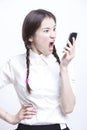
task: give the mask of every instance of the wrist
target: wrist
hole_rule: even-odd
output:
[[[15,125],[17,123],[15,122],[16,116],[14,115],[12,115],[8,113],[6,113],[5,120],[9,123]]]
[[[10,123],[14,125],[15,125],[20,121],[17,119],[17,115],[11,115],[10,119]]]
[[[68,74],[68,68],[63,66],[61,66],[60,69],[60,74],[62,77],[66,77]]]
[[[64,66],[60,65],[60,69],[61,73],[63,71],[65,71],[63,72],[68,71],[68,67],[66,66]]]

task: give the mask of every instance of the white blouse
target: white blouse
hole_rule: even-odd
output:
[[[26,56],[25,54],[21,54],[8,61],[3,67],[0,72],[0,88],[6,86],[11,83],[14,85],[16,91],[20,101],[21,106],[22,105],[32,103],[37,110],[37,114],[32,117],[34,118],[30,119],[25,119],[21,121],[21,123],[33,125],[43,124],[60,123],[66,123],[66,115],[65,115],[61,112],[60,105],[60,86],[61,88],[60,79],[60,70],[59,65],[56,61],[56,59],[52,54],[48,56],[44,56],[43,54],[39,55],[35,53],[31,50],[30,53],[30,67],[29,80],[29,84],[32,90],[30,95],[26,89],[26,81],[25,83],[26,77],[26,69],[27,71],[26,64]],[[74,81],[75,80],[71,79],[71,81],[74,91]]]

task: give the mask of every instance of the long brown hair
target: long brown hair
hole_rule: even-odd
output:
[[[31,41],[30,43],[29,38],[31,38],[31,35],[32,37],[40,26],[44,18],[49,17],[49,18],[53,18],[53,19],[55,22],[56,24],[56,19],[54,15],[50,12],[42,9],[36,9],[38,10],[34,10],[27,14],[27,15],[24,20],[22,30],[22,35],[26,50],[26,65],[27,69],[26,78],[26,86],[29,93],[31,92],[31,88],[30,88],[28,80],[29,78],[29,71],[30,61],[29,57],[30,55]],[[54,46],[53,50],[53,54],[57,60],[57,61],[60,65],[60,60],[57,54],[55,46]]]

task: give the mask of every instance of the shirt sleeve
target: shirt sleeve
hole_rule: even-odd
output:
[[[11,67],[10,63],[10,59],[4,66],[0,68],[0,88],[2,88],[12,83],[13,81],[13,76]]]

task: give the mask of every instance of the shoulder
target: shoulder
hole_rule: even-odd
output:
[[[8,60],[8,64],[12,66],[16,65],[15,66],[22,64],[25,64],[26,60],[26,55],[24,54],[20,54],[18,55],[17,55],[13,57],[12,57]]]
[[[47,56],[43,55],[42,56],[46,59],[52,62],[52,61],[55,62],[56,60],[56,59],[53,54],[51,54]]]
[[[10,58],[9,61],[11,61],[11,62],[20,60],[20,61],[24,59],[25,59],[26,55],[24,54],[19,54],[15,56]]]
[[[58,65],[57,59],[53,56],[55,55],[51,54],[48,56],[49,61],[52,63],[57,63]]]
[[[48,56],[49,62],[49,66],[52,67],[53,67],[53,69],[57,71],[61,69],[60,68],[59,63],[58,63],[56,58],[55,58],[53,54],[52,54]]]

